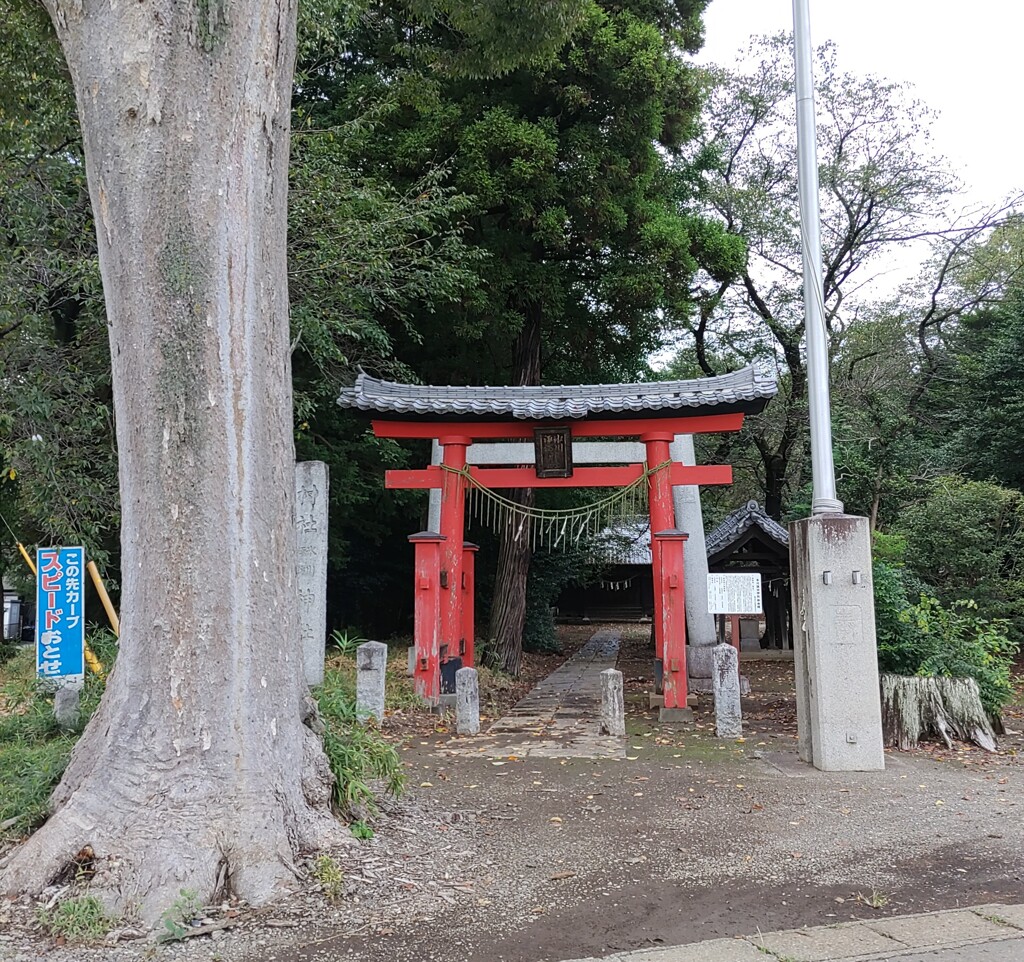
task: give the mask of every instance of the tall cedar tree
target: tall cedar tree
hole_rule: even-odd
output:
[[[392,332],[396,360],[429,382],[529,384],[634,379],[643,373],[649,353],[661,343],[665,310],[678,317],[688,312],[691,284],[699,262],[724,278],[743,267],[742,242],[691,212],[701,161],[669,164],[696,134],[703,76],[681,54],[700,48],[704,0],[628,0],[620,3],[589,3],[581,26],[556,56],[539,57],[502,77],[483,81],[444,75],[445,52],[453,46],[444,28],[410,31],[400,8],[386,3],[363,18],[346,56],[321,56],[321,69],[307,71],[306,105],[324,123],[346,122],[371,103],[390,102],[393,109],[379,129],[368,165],[401,183],[416,183],[429,168],[446,168],[446,184],[475,198],[463,240],[487,254],[480,267],[483,282],[454,309],[437,315],[426,309]],[[530,550],[524,539],[506,537],[500,547],[490,634],[498,666],[519,673]],[[521,504],[532,505],[533,491],[510,493]]]

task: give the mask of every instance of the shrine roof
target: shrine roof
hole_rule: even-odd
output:
[[[701,379],[615,384],[538,386],[435,386],[406,384],[375,379],[361,371],[353,386],[342,390],[337,404],[387,416],[476,419],[497,417],[524,420],[549,420],[582,419],[594,414],[609,418],[627,418],[654,415],[660,412],[683,412],[687,415],[760,412],[777,390],[776,378],[753,365],[730,373]]]
[[[752,500],[730,514],[712,531],[706,536],[706,545],[709,558],[726,552],[740,541],[752,528],[756,528],[788,553],[789,543],[788,532],[762,509],[757,501]]]

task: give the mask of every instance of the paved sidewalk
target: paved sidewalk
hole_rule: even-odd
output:
[[[507,715],[494,723],[486,733],[463,745],[454,740],[445,746],[445,751],[452,754],[470,754],[491,757],[603,758],[625,756],[625,738],[600,734],[600,671],[615,667],[622,637],[620,632],[608,628],[596,632],[577,653],[540,682],[513,707]]]
[[[605,957],[601,962],[777,962],[962,962],[1024,962],[1024,904],[1010,905],[987,905],[966,909],[790,930],[729,939],[718,939],[674,947],[647,949]],[[573,962],[599,962],[596,958]]]

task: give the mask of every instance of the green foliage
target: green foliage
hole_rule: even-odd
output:
[[[677,47],[698,42],[701,3],[631,2],[621,6],[586,3],[574,37],[551,57],[534,57],[506,77],[470,82],[437,71],[434,50],[453,44],[459,28],[440,22],[411,34],[402,10],[392,8],[362,22],[349,40],[354,48],[373,55],[309,65],[299,107],[322,126],[346,123],[370,101],[394,104],[366,147],[364,167],[410,188],[442,158],[451,158],[439,183],[472,201],[465,213],[465,244],[483,257],[473,268],[483,281],[444,316],[434,316],[426,303],[411,318],[415,331],[394,331],[396,355],[424,378],[451,381],[510,377],[513,344],[525,325],[541,321],[546,377],[574,379],[642,369],[644,353],[660,339],[663,306],[688,302],[688,284],[696,268],[694,249],[726,241],[726,232],[695,217],[684,208],[691,191],[682,175],[674,176],[656,142],[673,152],[692,131],[700,94],[695,72],[677,55]],[[515,48],[514,30],[502,40]]]
[[[903,511],[894,530],[907,540],[906,562],[908,566],[946,606],[962,598],[974,598],[982,617],[992,619],[1008,619],[1014,636],[1020,639],[1024,630],[1024,497],[1021,493],[989,482],[971,481],[955,476],[937,478],[922,498]]]
[[[192,925],[196,918],[202,914],[202,904],[199,898],[198,892],[192,889],[181,889],[171,906],[162,913],[161,920],[163,929],[156,938],[159,943],[175,942],[183,940],[187,931]]]
[[[1002,619],[988,620],[978,616],[976,603],[970,600],[954,602],[946,608],[936,599],[922,596],[920,602],[902,615],[921,641],[921,662],[917,674],[926,676],[973,677],[978,682],[983,706],[994,716],[1013,698],[1014,692],[1011,677],[1013,658],[1019,647],[1007,637],[1008,622]]]
[[[368,840],[374,837],[374,831],[372,827],[363,820],[357,820],[350,823],[349,828],[354,838],[362,840]]]
[[[401,761],[396,751],[373,726],[360,722],[356,717],[354,689],[350,680],[338,670],[330,669],[325,672],[324,684],[316,690],[315,695],[324,725],[323,744],[335,781],[333,788],[333,801],[339,812],[352,817],[359,809],[377,810],[374,783],[381,783],[386,792],[397,795],[404,789],[404,778]]]
[[[1018,219],[1011,251],[1018,266],[1016,281],[1003,302],[969,315],[952,333],[938,362],[939,368],[928,393],[928,402],[944,432],[950,454],[962,463],[964,473],[979,480],[993,479],[1019,490],[1024,488],[1024,462],[1020,455],[1024,433],[1024,376],[1020,363],[1020,346],[1024,341],[1024,253],[1024,228]]]
[[[975,678],[979,686],[983,707],[995,717],[1015,695],[1010,675],[1018,646],[1007,637],[1008,622],[1000,619],[991,620],[978,616],[976,602],[964,599],[945,606],[936,599],[921,592],[917,604],[911,604],[908,597],[908,582],[913,584],[913,577],[894,564],[876,560],[874,567],[874,585],[879,667],[884,672],[905,675]]]
[[[99,899],[90,895],[83,895],[59,901],[52,909],[41,908],[37,914],[37,920],[41,927],[51,936],[60,936],[71,942],[90,942],[102,938],[116,926],[117,920],[108,915]]]
[[[18,836],[32,830],[44,821],[48,813],[49,797],[66,766],[76,737],[60,732],[53,717],[52,700],[46,698],[34,677],[34,657],[31,651],[22,651],[3,667],[3,683],[0,691],[0,822],[18,819],[3,832],[9,836]]]
[[[339,629],[335,629],[330,636],[328,647],[336,649],[338,653],[346,657],[351,658],[355,656],[357,647],[367,640],[352,631],[343,631]]]
[[[561,649],[556,636],[552,608],[564,587],[572,582],[584,582],[598,571],[589,545],[583,544],[573,549],[536,552],[531,563],[527,584],[527,604],[523,644],[524,650],[539,652],[557,652]]]
[[[313,868],[313,876],[320,885],[326,897],[331,901],[336,901],[342,896],[344,889],[344,875],[334,858],[327,854],[318,855]]]
[[[102,562],[116,544],[118,511],[106,327],[92,219],[74,102],[65,64],[48,18],[27,4],[16,4],[0,25],[0,46],[6,53],[0,96],[0,181],[4,186],[4,201],[0,209],[0,320],[0,471],[9,490],[0,494],[5,515],[26,542],[86,543],[90,556]]]

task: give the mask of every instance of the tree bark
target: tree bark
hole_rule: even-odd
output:
[[[181,888],[194,888],[205,902],[229,890],[256,904],[272,898],[295,880],[294,853],[324,843],[338,831],[328,813],[329,770],[317,739],[302,723],[304,688],[295,614],[292,415],[285,238],[290,99],[295,47],[296,0],[150,0],[146,3],[46,0],[74,80],[99,246],[111,346],[122,515],[122,597],[120,654],[98,711],[81,738],[53,798],[51,818],[4,864],[0,890],[39,890],[57,877],[86,845],[97,855],[93,891],[118,912],[135,910],[152,923],[171,905]]]
[[[521,671],[527,599],[526,590],[532,553],[529,526],[524,526],[521,531],[515,525],[511,531],[503,533],[499,549],[489,635],[493,646],[492,661],[495,667],[517,677]],[[539,385],[541,381],[541,323],[539,310],[532,306],[515,344],[513,372],[514,382],[518,385]],[[511,489],[506,495],[518,504],[531,509],[535,503],[535,489]]]

